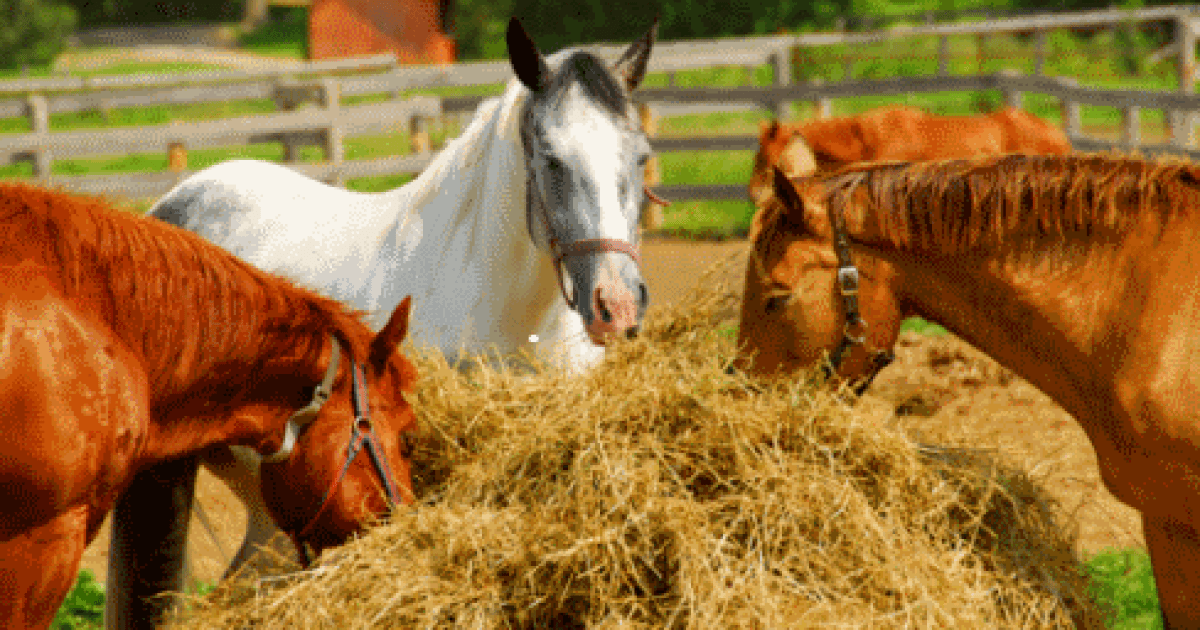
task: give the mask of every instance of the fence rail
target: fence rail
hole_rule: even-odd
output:
[[[138,197],[158,196],[192,172],[180,163],[171,172],[60,178],[48,177],[50,160],[55,157],[112,154],[260,142],[284,142],[290,167],[313,177],[334,183],[362,176],[420,172],[436,155],[427,144],[416,144],[412,155],[366,160],[345,161],[343,143],[346,136],[386,133],[399,127],[421,134],[424,122],[447,111],[460,111],[477,105],[483,97],[436,98],[427,96],[347,107],[340,103],[343,79],[326,78],[316,83],[292,85],[290,95],[275,95],[293,106],[303,99],[317,99],[321,107],[197,123],[161,125],[134,128],[55,132],[44,129],[30,133],[0,135],[0,163],[33,158],[41,179],[78,191]],[[1147,154],[1177,154],[1200,160],[1200,149],[1193,147],[1190,115],[1173,123],[1171,143],[1150,145],[1141,141],[1140,114],[1145,109],[1200,111],[1200,95],[1081,87],[1069,79],[1001,73],[980,76],[920,77],[767,87],[706,88],[647,88],[634,93],[635,100],[653,108],[676,102],[734,109],[739,102],[770,106],[783,101],[816,101],[819,111],[829,112],[831,99],[868,95],[926,92],[999,90],[1008,104],[1019,104],[1025,92],[1043,93],[1060,100],[1066,133],[1078,150],[1137,149]],[[651,143],[656,152],[695,151],[742,151],[756,149],[757,138],[745,134],[687,137],[653,137]],[[1117,107],[1123,111],[1122,138],[1114,142],[1084,136],[1079,113],[1082,105]],[[745,199],[744,187],[736,185],[675,185],[659,187],[663,195],[676,199]],[[307,145],[323,146],[326,157],[324,164],[298,163],[296,148]]]

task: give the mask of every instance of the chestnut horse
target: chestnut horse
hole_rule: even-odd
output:
[[[912,164],[862,165],[819,179],[792,181],[777,172],[774,202],[762,220],[748,265],[740,334],[739,367],[758,374],[788,372],[819,361],[824,353],[841,349],[831,361],[842,379],[869,380],[891,350],[903,318],[916,315],[936,321],[1046,392],[1081,424],[1095,449],[1105,485],[1117,498],[1141,511],[1166,628],[1200,628],[1200,404],[1200,234],[1200,167],[1113,156],[1011,156]]]
[[[159,221],[111,209],[104,202],[12,183],[0,183],[0,418],[0,556],[0,618],[6,628],[47,628],[74,580],[84,549],[136,474],[173,472],[180,461],[193,472],[200,453],[213,446],[243,445],[264,455],[262,490],[275,521],[301,548],[318,551],[345,541],[366,520],[412,498],[409,465],[401,450],[402,432],[414,428],[415,416],[405,396],[415,382],[415,368],[396,349],[407,330],[410,301],[404,301],[376,336],[356,312],[280,278],[255,269],[202,238]],[[109,603],[143,608],[134,615],[158,616],[164,603],[122,601],[122,593],[110,593]],[[150,531],[129,544],[152,550],[162,542]],[[120,570],[155,573],[156,566],[135,566]],[[137,528],[136,517],[120,526]]]
[[[984,114],[969,116],[941,116],[906,106],[887,106],[866,111],[854,116],[810,120],[800,123],[784,124],[774,121],[762,123],[759,149],[756,155],[749,191],[752,200],[761,205],[766,201],[760,197],[771,192],[772,166],[779,166],[790,178],[829,172],[857,162],[893,160],[920,161],[949,158],[962,158],[1009,153],[1042,154],[1064,154],[1072,151],[1072,146],[1063,132],[1048,122],[1024,111],[1011,107]]]

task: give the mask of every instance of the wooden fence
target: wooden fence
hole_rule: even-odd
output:
[[[439,114],[471,112],[483,96],[403,98],[408,91],[443,86],[475,86],[501,83],[512,77],[508,61],[466,63],[449,66],[398,67],[378,73],[309,79],[295,78],[307,72],[386,68],[395,61],[384,58],[374,60],[345,60],[303,65],[301,71],[184,73],[82,79],[31,79],[0,84],[0,94],[18,92],[24,96],[0,101],[0,118],[27,116],[32,132],[0,135],[0,164],[32,161],[36,178],[73,189],[137,197],[157,196],[188,174],[185,155],[188,148],[281,141],[289,165],[311,176],[331,182],[371,175],[420,171],[434,155],[423,137],[426,120]],[[824,84],[790,84],[790,47],[889,40],[903,36],[1032,31],[1120,23],[1130,20],[1176,20],[1181,29],[1181,67],[1194,68],[1195,32],[1189,6],[1130,11],[1112,10],[1006,19],[987,23],[927,26],[873,33],[827,33],[706,41],[664,42],[657,46],[650,64],[651,72],[672,72],[717,66],[774,67],[774,85],[721,88],[664,88],[640,90],[635,97],[658,114],[763,107],[784,118],[795,101],[814,101],[827,116],[831,98],[918,92],[1000,90],[1008,103],[1019,104],[1022,92],[1046,93],[1062,102],[1064,126],[1077,148],[1139,147],[1146,153],[1174,152],[1200,158],[1194,147],[1192,113],[1200,110],[1200,99],[1181,74],[1182,93],[1085,88],[1069,79],[1011,74],[972,76],[944,75]],[[252,99],[272,98],[280,112],[201,122],[89,131],[52,131],[49,114],[112,108]],[[162,173],[50,178],[52,159],[166,150],[172,170]],[[370,160],[345,161],[343,143],[347,136],[388,133],[397,129],[413,131],[414,151],[412,155]],[[1115,144],[1085,137],[1080,126],[1080,105],[1120,107],[1124,114],[1124,138]],[[747,135],[653,139],[656,151],[755,149],[756,139]],[[1168,110],[1171,144],[1146,147],[1138,136],[1142,109]],[[677,199],[742,199],[745,193],[740,186],[670,186],[663,193]],[[299,146],[322,146],[327,160],[317,165],[297,162]],[[345,97],[384,93],[391,97],[387,102],[350,106],[342,102]],[[603,56],[616,57],[624,46],[592,47]]]
[[[290,85],[275,94],[284,107],[293,107],[303,101],[316,101],[319,107],[205,122],[116,129],[53,132],[46,128],[44,113],[36,117],[38,130],[27,134],[0,134],[0,163],[33,158],[42,179],[76,190],[136,197],[158,196],[190,173],[184,160],[175,159],[169,172],[59,178],[46,178],[52,156],[112,155],[138,151],[178,153],[192,147],[268,142],[284,142],[290,166],[310,176],[333,182],[370,175],[420,172],[435,155],[427,142],[419,142],[425,121],[446,112],[472,110],[484,97],[419,97],[346,107],[339,101],[346,91],[345,83],[364,80],[325,78],[315,83]],[[787,101],[815,101],[819,112],[829,113],[831,99],[867,95],[993,90],[1001,91],[1007,104],[1019,105],[1025,92],[1047,94],[1061,102],[1065,130],[1077,149],[1136,148],[1147,154],[1178,154],[1200,159],[1200,149],[1195,149],[1190,125],[1178,130],[1168,144],[1147,145],[1140,140],[1140,115],[1144,109],[1200,111],[1200,95],[1082,87],[1070,79],[999,73],[979,76],[920,77],[767,87],[701,88],[658,88],[638,90],[634,99],[653,108],[662,103],[734,107],[743,102],[768,107]],[[399,128],[414,131],[415,149],[410,155],[370,160],[344,160],[343,142],[347,136],[384,133]],[[652,145],[657,152],[754,150],[758,140],[753,136],[652,137]],[[1117,107],[1124,113],[1123,137],[1116,143],[1084,136],[1079,111],[1082,105]],[[676,199],[745,199],[743,185],[672,185],[658,188],[665,197]],[[322,146],[326,159],[322,164],[297,163],[296,148],[307,145]]]

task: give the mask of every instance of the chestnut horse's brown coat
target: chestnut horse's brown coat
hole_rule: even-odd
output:
[[[1012,153],[1039,154],[1061,154],[1070,152],[1073,148],[1064,133],[1049,123],[1025,111],[1009,107],[985,114],[969,116],[940,116],[907,106],[888,106],[870,110],[854,116],[810,120],[798,123],[782,124],[777,121],[763,124],[749,191],[752,199],[757,200],[771,189],[771,168],[778,165],[790,178],[830,172],[851,164],[868,161],[919,161]]]
[[[820,179],[790,181],[778,176],[774,202],[764,213],[748,267],[740,333],[740,366],[756,373],[787,372],[814,363],[840,340],[844,316],[841,296],[836,293],[830,212],[843,212],[854,261],[863,275],[858,295],[861,315],[869,324],[866,340],[842,363],[841,376],[854,380],[866,372],[866,354],[873,348],[892,348],[902,319],[915,314],[940,323],[1043,390],[1079,421],[1096,450],[1104,482],[1116,497],[1141,511],[1167,628],[1200,628],[1200,360],[1200,167],[1111,156],[1006,156],[916,164],[863,165]]]
[[[388,508],[378,491],[379,479],[371,468],[357,464],[335,489],[332,484],[343,462],[354,416],[349,398],[349,361],[363,362],[376,433],[403,496],[411,500],[408,464],[402,453],[400,432],[413,428],[414,414],[402,395],[415,381],[415,369],[395,349],[406,333],[409,302],[405,301],[377,337],[354,312],[282,279],[259,271],[194,235],[155,220],[109,209],[101,202],[23,185],[0,183],[0,431],[0,618],[6,628],[46,628],[73,582],[82,552],[137,471],[189,457],[214,444],[240,444],[271,454],[279,448],[288,416],[308,403],[331,363],[334,337],[343,349],[332,395],[286,462],[274,464],[277,480],[263,484],[274,500],[273,514],[298,528],[313,520],[307,542],[318,548],[346,540],[361,520]],[[318,505],[327,491],[332,499],[318,515]]]

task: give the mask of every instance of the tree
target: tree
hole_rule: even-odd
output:
[[[13,68],[50,63],[64,49],[66,37],[74,30],[77,20],[76,11],[69,6],[45,0],[0,0],[0,67]]]

